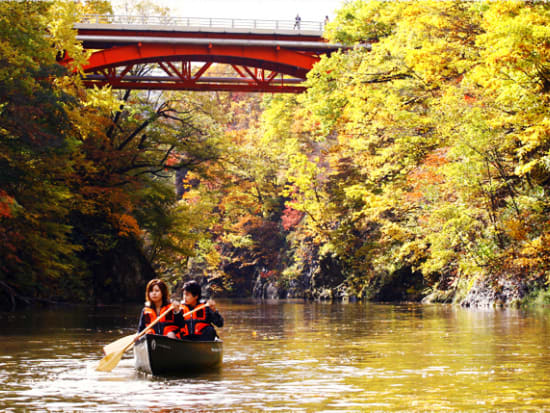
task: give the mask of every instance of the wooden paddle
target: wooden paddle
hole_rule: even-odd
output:
[[[171,307],[161,314],[139,334],[134,334],[122,338],[104,347],[104,349],[106,356],[101,359],[96,368],[96,371],[110,372],[117,366],[126,350],[130,349],[139,338],[146,334],[149,329],[155,325],[166,315],[173,309]],[[182,315],[183,318],[199,310],[208,306],[208,304],[206,303]]]

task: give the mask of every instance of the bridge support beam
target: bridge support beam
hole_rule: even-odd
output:
[[[135,45],[119,46],[93,53],[83,71],[90,74],[85,80],[87,86],[110,84],[113,88],[128,89],[149,89],[202,90],[300,93],[306,88],[296,84],[305,80],[307,73],[318,59],[316,55],[274,47],[255,46],[251,47],[205,45],[139,44]],[[227,64],[237,78],[205,77],[205,73],[210,69],[213,63]],[[135,69],[143,64],[150,64],[152,68],[145,76]],[[193,72],[194,66],[199,68]]]

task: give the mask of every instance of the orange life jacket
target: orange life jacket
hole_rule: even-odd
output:
[[[160,319],[159,323],[152,328],[147,330],[146,334],[159,334],[165,335],[172,331],[177,331],[178,327],[174,323],[174,316],[172,311],[167,314]],[[144,313],[146,323],[146,327],[154,321],[158,316],[155,309],[148,307],[144,307],[143,311]],[[170,304],[159,309],[161,314],[170,308]]]
[[[203,308],[191,314],[184,317],[185,322],[184,326],[180,330],[180,338],[185,338],[185,337],[193,334],[196,335],[201,335],[204,329],[211,324],[206,322],[207,316],[206,308]],[[193,310],[184,304],[182,304],[181,307],[184,314]]]

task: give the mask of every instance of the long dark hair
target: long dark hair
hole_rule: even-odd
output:
[[[148,282],[146,287],[145,296],[145,305],[151,308],[152,304],[150,301],[149,294],[151,290],[152,290],[154,286],[158,286],[161,292],[162,296],[162,305],[163,307],[169,304],[169,297],[168,288],[166,284],[163,280],[159,279],[153,279]]]

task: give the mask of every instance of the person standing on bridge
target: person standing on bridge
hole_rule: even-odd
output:
[[[295,29],[300,30],[301,20],[301,18],[298,13],[295,18],[294,30]]]

